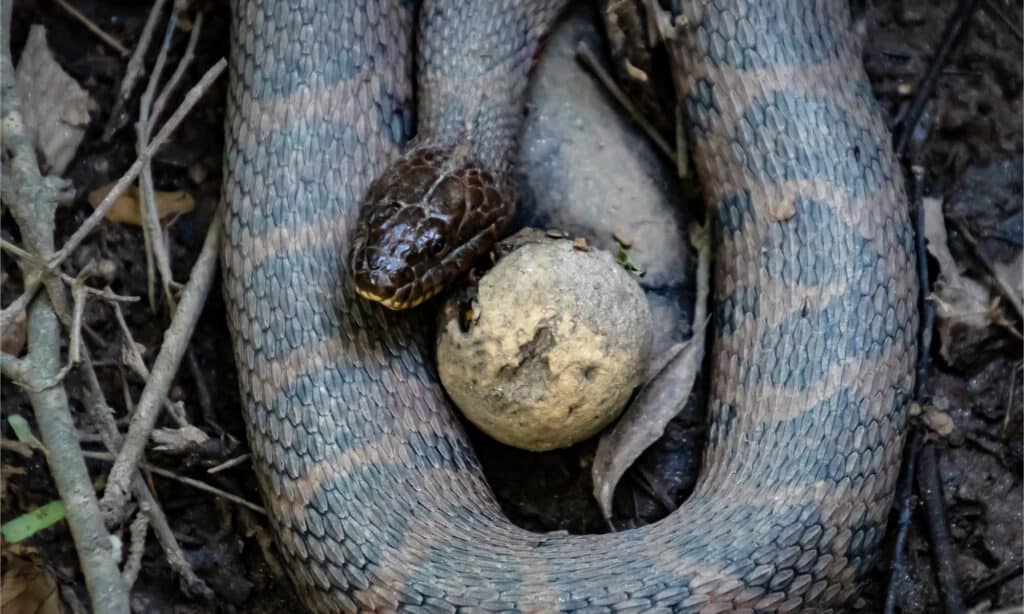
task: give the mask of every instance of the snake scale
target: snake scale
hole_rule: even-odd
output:
[[[869,568],[884,529],[900,457],[912,385],[917,323],[913,244],[900,173],[865,75],[847,4],[840,0],[709,0],[686,2],[677,35],[682,102],[696,168],[712,213],[714,237],[710,425],[703,472],[693,496],[665,520],[639,529],[604,535],[533,534],[504,518],[435,376],[425,309],[395,313],[355,296],[346,266],[360,202],[372,179],[383,173],[412,133],[414,6],[397,0],[242,0],[234,1],[224,189],[229,205],[223,254],[225,292],[253,460],[280,548],[301,600],[314,611],[805,611],[841,609]],[[513,143],[525,80],[542,36],[563,2],[435,0],[419,9],[420,136],[502,165]]]

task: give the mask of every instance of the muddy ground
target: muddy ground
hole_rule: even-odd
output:
[[[941,484],[955,551],[953,562],[967,606],[985,612],[1024,603],[1022,568],[1022,392],[1024,388],[1019,319],[1013,311],[1000,306],[1005,324],[954,327],[946,344],[935,330],[916,428],[936,446]],[[921,197],[942,199],[951,252],[964,275],[985,282],[989,265],[1014,259],[1022,250],[1022,86],[1021,5],[1009,1],[990,0],[972,14],[966,38],[935,76],[935,90],[908,142],[905,161],[919,169]],[[150,476],[160,502],[193,567],[215,592],[213,601],[186,596],[154,540],[149,538],[131,603],[139,612],[278,611],[294,608],[295,600],[267,540],[267,519],[220,499],[155,475]],[[87,193],[119,177],[135,159],[135,137],[129,120],[106,141],[102,137],[126,63],[53,2],[15,1],[11,45],[17,62],[32,23],[46,26],[49,46],[62,67],[86,89],[96,104],[86,136],[65,174],[74,186],[74,200],[58,212],[58,246],[90,214]],[[177,453],[150,452],[148,461],[258,502],[255,480],[247,463],[210,475],[207,469],[246,452],[237,387],[220,292],[210,297],[170,395],[210,440]],[[514,521],[533,530],[607,531],[590,496],[589,462],[596,444],[588,442],[562,452],[531,456],[473,435],[501,503]],[[914,0],[853,2],[865,42],[864,59],[876,94],[895,126],[900,126],[958,2]],[[168,228],[174,278],[187,280],[220,194],[225,82],[220,80],[153,161],[158,190],[184,191],[195,197],[196,208]],[[616,525],[623,527],[660,518],[687,495],[698,465],[702,422],[691,415],[673,421],[665,437],[627,475],[616,497]],[[71,276],[92,261],[116,293],[146,297],[146,267],[140,227],[105,222],[63,266]],[[59,523],[18,544],[3,543],[4,570],[30,563],[59,588],[67,608],[88,602],[67,527]],[[144,382],[122,366],[123,337],[106,304],[92,300],[84,313],[85,337],[107,398],[123,418],[129,401],[138,399]],[[925,523],[916,505],[906,549],[907,567],[898,575],[898,611],[912,613],[941,611]],[[28,457],[3,450],[2,514],[5,521],[56,499],[56,491],[40,452]],[[192,3],[185,26],[202,10],[205,19],[193,62],[182,81],[190,85],[227,52],[229,17],[224,3],[209,0]],[[129,1],[78,0],[75,7],[131,48],[139,36],[149,8]],[[169,320],[165,307],[151,308],[145,300],[126,306],[125,317],[148,365],[152,363]],[[890,549],[895,530],[890,526],[878,564],[855,607],[879,612],[891,574]],[[2,382],[3,415],[23,415],[33,426],[32,409],[23,393],[7,379]],[[22,281],[15,262],[4,253],[1,295],[5,307],[21,293]],[[73,371],[66,382],[74,414],[84,415],[80,374]],[[4,240],[19,242],[19,231],[6,210],[1,223]],[[176,66],[189,35],[177,32],[168,62]],[[110,464],[88,461],[98,489]],[[82,421],[83,447],[99,450],[102,446]],[[127,109],[134,118],[141,88],[136,88]],[[4,440],[16,438],[6,418],[2,424]],[[937,261],[930,258],[930,283],[938,279]]]

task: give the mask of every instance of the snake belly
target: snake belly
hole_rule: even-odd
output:
[[[233,4],[225,170],[224,287],[253,461],[283,559],[304,605],[315,611],[682,611],[826,611],[842,607],[870,566],[884,528],[900,458],[916,351],[916,284],[912,235],[899,171],[861,63],[846,3],[839,0],[713,0],[686,3],[678,34],[683,100],[693,155],[712,215],[715,239],[709,442],[698,487],[680,509],[652,526],[606,535],[535,534],[506,520],[437,381],[424,310],[396,314],[355,297],[345,266],[358,205],[371,180],[398,154],[412,121],[412,3],[396,0],[351,0],[344,2],[237,0]],[[496,0],[481,21],[468,2],[440,0],[420,9],[453,41],[463,32],[515,30],[534,46],[544,29],[527,27],[535,0]],[[465,67],[444,52],[430,57],[436,73],[457,84]],[[445,39],[422,27],[420,47]],[[507,68],[525,76],[530,57]],[[427,95],[420,100],[419,114],[434,112]]]

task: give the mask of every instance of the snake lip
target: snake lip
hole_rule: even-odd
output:
[[[396,311],[414,308],[439,294],[455,279],[469,270],[472,266],[494,243],[497,237],[497,225],[491,224],[448,253],[436,264],[421,272],[416,273],[413,280],[386,294],[376,291],[373,284],[364,282],[369,281],[370,275],[360,274],[358,267],[353,267],[354,286],[356,294],[363,298],[377,303]],[[380,286],[387,289],[386,283]]]

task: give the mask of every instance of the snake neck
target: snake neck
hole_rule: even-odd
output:
[[[538,56],[543,39],[569,0],[547,0],[476,2],[443,0],[425,3],[421,11],[418,52],[419,90],[417,144],[449,149],[454,155],[488,169],[501,181],[510,176],[515,164],[518,136],[522,121],[528,76]]]

